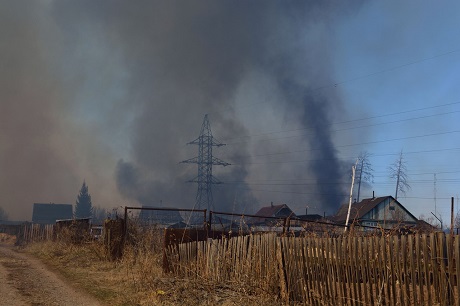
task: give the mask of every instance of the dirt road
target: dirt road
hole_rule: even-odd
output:
[[[101,304],[98,301],[68,284],[59,277],[38,260],[27,254],[15,252],[11,246],[0,245],[0,305],[60,305],[73,305],[96,306]]]

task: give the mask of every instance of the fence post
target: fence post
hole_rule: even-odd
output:
[[[276,256],[278,263],[278,271],[280,282],[280,291],[281,299],[284,301],[285,305],[289,305],[289,293],[287,289],[286,278],[284,268],[285,267],[283,259],[282,242],[280,237],[276,237],[276,246],[275,244],[276,252]]]
[[[123,235],[123,243],[127,242],[126,241],[128,223],[127,220],[128,213],[127,212],[128,208],[129,207],[125,206],[124,211],[124,218]]]
[[[212,215],[213,213],[210,209],[209,214],[209,220],[207,224],[207,233],[209,239],[211,237],[212,239],[211,235],[212,221]]]
[[[204,224],[203,222],[204,226],[204,230],[207,230],[208,225],[207,222],[206,218],[207,216],[207,211],[205,208],[203,214],[204,220]],[[210,213],[211,215],[211,210]]]

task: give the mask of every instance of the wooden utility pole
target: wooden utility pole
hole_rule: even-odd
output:
[[[454,233],[454,197],[451,197],[451,227],[450,234],[453,235]]]
[[[350,192],[349,203],[348,209],[345,226],[344,232],[348,231],[347,230],[350,215],[352,200],[352,194],[354,185],[355,173],[356,168],[358,161],[358,159],[355,164],[355,165],[352,166],[352,180]]]

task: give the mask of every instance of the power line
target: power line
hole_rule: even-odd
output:
[[[436,133],[427,134],[412,136],[396,138],[377,141],[373,141],[361,143],[349,144],[336,146],[336,148],[342,148],[365,145],[381,143],[411,139],[415,139],[419,138],[436,136],[445,135],[456,133],[460,133],[460,130],[451,131]],[[310,149],[291,151],[271,153],[255,155],[247,155],[242,157],[262,156],[279,155],[297,153],[301,153],[322,150],[318,148],[316,149]],[[294,163],[300,163],[312,161],[313,160],[305,160],[289,161],[283,160],[285,161],[264,162],[256,163],[247,162],[249,163],[244,163],[245,165],[252,164],[271,164]]]
[[[408,175],[411,176],[426,175],[430,175],[430,176],[434,174],[434,173],[439,174],[447,174],[456,173],[460,173],[460,170],[453,170],[451,171],[433,171],[429,172],[413,173],[408,172]],[[372,172],[375,173],[385,173],[387,172],[377,171]],[[384,177],[381,175],[374,175],[374,177]]]
[[[293,187],[298,186],[307,186],[330,185],[343,185],[348,186],[350,182],[325,182],[303,183],[254,183],[250,181],[231,181],[225,183],[228,185],[234,185],[243,184],[251,186],[289,186]],[[431,184],[434,182],[431,180],[411,180],[410,183],[411,185],[424,184]],[[395,184],[392,182],[374,182],[371,186],[381,186],[386,185],[391,186]],[[447,183],[460,183],[460,177],[459,179],[445,180],[438,180],[438,182]],[[296,181],[295,179],[286,181]]]
[[[388,72],[392,71],[406,67],[426,61],[441,57],[455,53],[460,52],[460,49],[456,49],[448,52],[421,59],[411,62],[386,69],[371,73],[353,78],[334,84],[336,86],[343,85],[343,84],[366,78],[369,77]],[[330,87],[332,86],[327,86]]]
[[[288,194],[307,195],[318,195],[322,196],[327,195],[333,195],[330,193],[325,193],[305,192],[286,191],[278,190],[267,190],[253,189],[247,188],[254,192],[278,193]],[[405,199],[414,199],[429,200],[433,200],[432,195],[430,198],[429,196],[423,197],[400,196],[399,196],[398,198]],[[444,196],[445,197],[438,197],[437,199],[443,200],[447,200],[451,198],[452,197],[448,197]],[[337,195],[343,196],[345,197],[349,195],[345,193],[341,194],[334,194]]]
[[[432,117],[451,114],[456,113],[460,113],[460,110],[456,111],[454,111],[443,113],[423,116],[403,119],[386,122],[370,124],[340,129],[331,130],[330,133],[337,132],[341,132],[351,130],[361,129],[371,127],[382,125],[386,125],[391,124],[403,122],[414,120],[424,119]],[[261,141],[269,141],[281,139],[294,138],[306,136],[314,134],[311,131],[310,133],[295,135],[279,137],[264,139],[258,140]],[[247,142],[250,140],[246,141],[245,141],[230,143],[229,145],[237,144]],[[307,129],[311,129],[309,128],[304,128]]]
[[[342,86],[348,83],[355,82],[355,81],[371,77],[388,72],[393,71],[410,66],[427,61],[459,52],[460,52],[460,49],[456,49],[454,50],[428,57],[417,60],[403,64],[395,66],[385,69],[366,74],[341,81],[337,82],[332,82],[326,85],[321,86],[308,90],[307,89],[307,93],[312,94],[315,92],[319,92],[320,90]],[[259,104],[263,103],[264,101],[256,102],[246,104],[244,108],[252,107]],[[232,111],[234,107],[229,107],[215,112],[213,113],[218,113]]]
[[[263,154],[245,155],[239,157],[253,157],[268,156],[281,155],[288,154],[303,153],[307,151],[312,151],[316,149],[310,149],[308,150],[303,150],[291,151],[279,152]],[[431,153],[436,153],[443,152],[447,151],[460,150],[460,147],[456,148],[450,148],[440,149],[426,150],[412,151],[404,152],[404,154],[410,154]],[[378,157],[391,156],[398,155],[401,153],[386,153],[376,154],[370,153],[371,157]],[[302,160],[302,162],[305,161],[322,161],[333,160],[331,159],[310,159],[308,160]],[[351,156],[353,157],[344,158],[345,160],[347,159],[351,159],[355,158],[355,156]],[[360,144],[355,144],[358,145],[362,145]]]

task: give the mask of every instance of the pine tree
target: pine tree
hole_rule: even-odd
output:
[[[75,218],[90,218],[92,215],[92,207],[91,196],[88,192],[88,187],[84,181],[77,198],[75,209]]]

